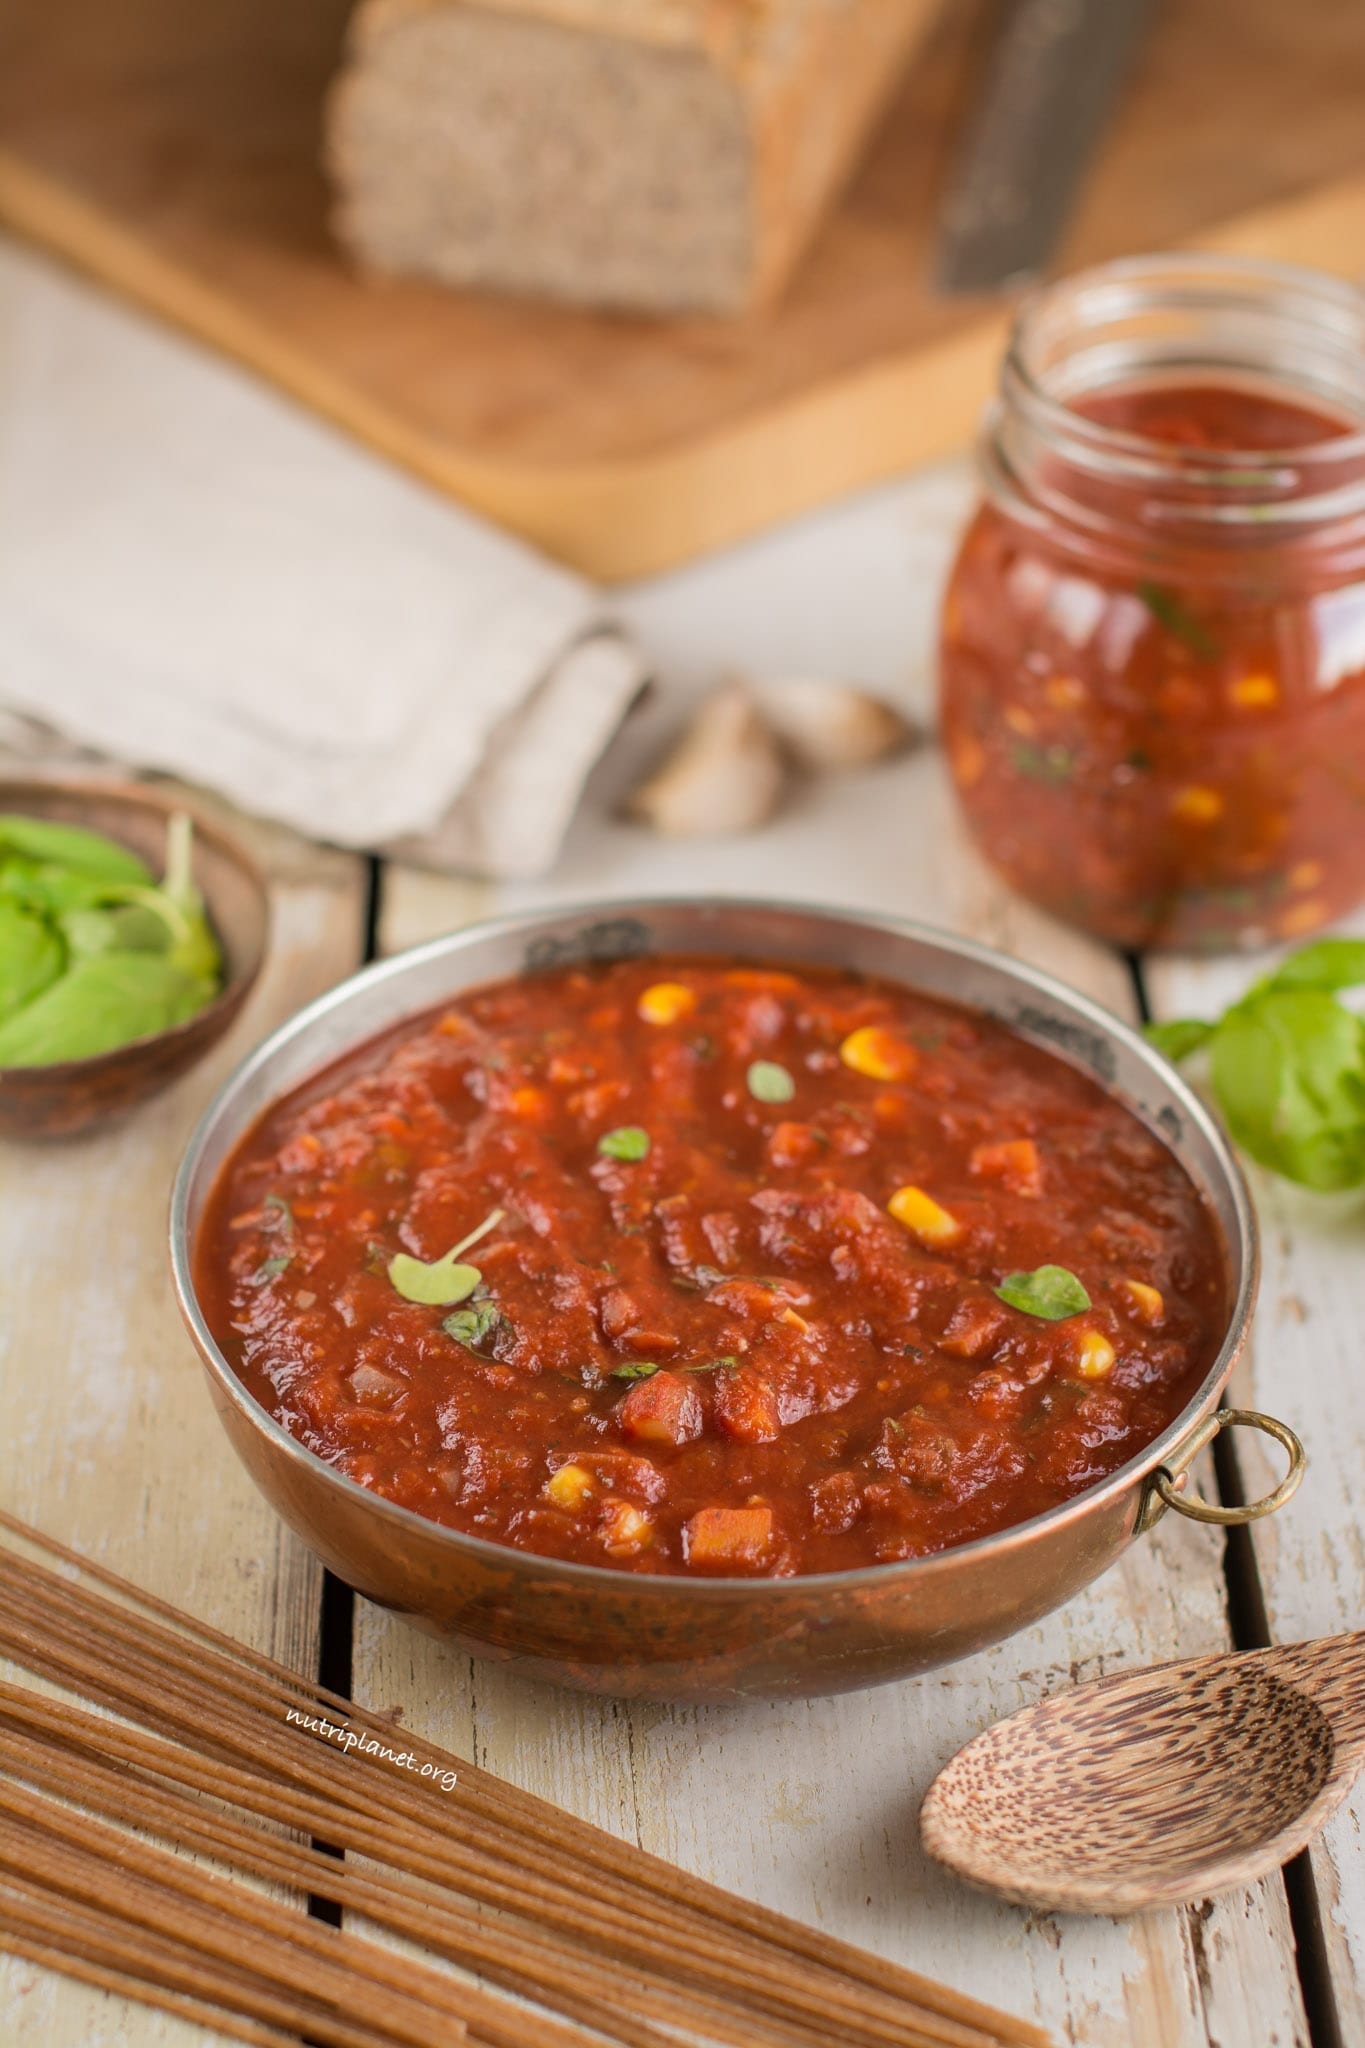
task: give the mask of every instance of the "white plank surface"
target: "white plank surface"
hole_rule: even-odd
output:
[[[1296,1499],[1272,1520],[1252,1526],[1253,1547],[1273,1639],[1291,1641],[1365,1626],[1365,1193],[1326,1197],[1296,1188],[1253,1166],[1249,1169],[1264,1239],[1262,1291],[1244,1397],[1289,1422],[1302,1436],[1310,1459],[1308,1475]],[[1342,2048],[1365,2048],[1365,1785],[1360,1785],[1311,1851],[1310,1862],[1323,1929]],[[1146,979],[1156,1016],[1216,1016],[1278,955],[1247,960],[1170,961],[1153,965]],[[1247,1489],[1262,1492],[1278,1475],[1257,1438],[1241,1435],[1235,1442]],[[1365,936],[1365,916],[1343,929]]]
[[[213,1089],[265,1030],[357,965],[363,937],[363,864],[305,846],[287,834],[256,830],[254,841],[274,880],[275,941],[262,982],[226,1042],[173,1088],[104,1133],[48,1147],[0,1145],[0,1474],[0,1500],[11,1511],[226,1630],[303,1669],[316,1670],[321,1569],[276,1520],[229,1450],[173,1299],[165,1244],[169,1187],[188,1134]],[[0,2040],[9,2048],[188,2048],[217,2036],[0,1955]]]
[[[621,1706],[517,1684],[491,1666],[470,1664],[362,1603],[357,1620],[357,1691],[501,1772],[703,1872],[1051,2023],[1060,2040],[1103,2048],[1299,2048],[1305,2037],[1281,1886],[1153,1922],[1036,1921],[959,1889],[920,1859],[912,1826],[919,1793],[950,1750],[1000,1712],[1099,1671],[1220,1644],[1226,1635],[1217,1540],[1171,1519],[1062,1614],[972,1662],[879,1692],[804,1705],[701,1710]],[[117,1133],[51,1154],[0,1148],[0,1499],[236,1632],[306,1665],[316,1653],[317,1571],[256,1498],[220,1438],[170,1299],[161,1232],[169,1175],[190,1121],[217,1074],[275,1019],[355,964],[361,937],[356,867],[276,840],[270,845],[281,883],[273,970],[229,1048]],[[1120,1008],[1131,994],[1117,964],[1008,900],[965,851],[933,756],[856,782],[803,792],[774,828],[735,847],[663,848],[609,815],[687,692],[731,665],[863,680],[926,710],[936,586],[972,492],[966,465],[953,465],[879,490],[614,601],[658,658],[669,686],[603,765],[553,882],[502,893],[403,872],[392,875],[383,936],[394,947],[492,909],[612,891],[767,891],[935,917],[1047,966]],[[1323,1224],[1272,1198],[1264,1337],[1287,1332],[1272,1362],[1311,1421],[1316,1471],[1293,1521],[1263,1532],[1260,1551],[1278,1630],[1290,1635],[1361,1620],[1359,1290],[1349,1260],[1358,1214]],[[0,2042],[26,2048],[182,2048],[207,2037],[0,1959]],[[1317,1863],[1341,1983],[1360,1983],[1365,1899],[1358,1808],[1337,1822]],[[61,402],[61,365],[84,361],[76,335],[52,338],[57,363],[35,382],[0,339],[0,490],[5,484],[5,431],[19,431],[26,405]],[[76,1231],[90,1258],[74,1283],[60,1257]],[[1365,2045],[1358,1991],[1345,2020],[1347,2048]]]
[[[459,1657],[361,1602],[356,1632],[356,1694],[518,1782],[708,1876],[1051,2025],[1059,2041],[1111,2048],[1288,2048],[1306,2038],[1280,1881],[1203,1909],[1130,1923],[1037,1919],[961,1889],[921,1857],[913,1823],[919,1799],[937,1767],[979,1727],[1041,1694],[1110,1669],[1219,1646],[1226,1641],[1219,1542],[1169,1517],[1153,1537],[1062,1613],[974,1660],[915,1681],[834,1700],[703,1709],[625,1704],[562,1694]],[[787,816],[743,843],[666,846],[609,819],[610,809],[676,707],[664,707],[623,740],[599,777],[592,804],[552,882],[495,893],[399,869],[387,871],[382,932],[387,948],[416,941],[488,910],[618,891],[773,893],[935,918],[1047,967],[1130,1015],[1133,991],[1121,962],[1039,918],[1000,889],[965,846],[934,750],[845,782],[807,787]]]

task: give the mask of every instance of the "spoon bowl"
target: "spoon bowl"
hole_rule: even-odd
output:
[[[1242,1887],[1297,1854],[1346,1795],[1365,1758],[1365,1632],[1308,1644],[1199,1658],[1105,1679],[1035,1705],[988,1729],[957,1754],[931,1786],[920,1815],[924,1842],[931,1855],[970,1882],[1037,1909],[1123,1915]]]

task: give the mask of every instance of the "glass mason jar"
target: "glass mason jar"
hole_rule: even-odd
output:
[[[983,437],[984,494],[947,586],[942,628],[942,726],[952,772],[969,824],[986,855],[1018,890],[1055,915],[1121,946],[1218,950],[1300,937],[1339,916],[1365,896],[1365,294],[1317,273],[1230,258],[1183,256],[1122,261],[1085,272],[1039,293],[1018,317]]]

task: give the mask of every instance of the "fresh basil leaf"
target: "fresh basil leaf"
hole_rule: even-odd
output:
[[[151,884],[153,877],[144,863],[127,848],[108,837],[77,826],[12,814],[0,815],[0,858],[11,854],[36,863],[47,863],[104,881],[127,884]]]
[[[496,1207],[475,1229],[437,1260],[428,1262],[400,1252],[388,1264],[387,1275],[395,1290],[407,1301],[426,1306],[452,1306],[467,1301],[481,1283],[482,1273],[478,1267],[461,1262],[461,1255],[504,1220],[505,1210]]]
[[[391,1260],[387,1270],[389,1280],[397,1292],[407,1301],[424,1306],[447,1306],[465,1301],[472,1295],[482,1277],[479,1267],[454,1261],[448,1256],[429,1263],[401,1252]]]
[[[794,1079],[788,1069],[776,1062],[759,1059],[750,1065],[747,1072],[747,1084],[750,1095],[756,1100],[770,1104],[786,1103],[792,1100],[796,1092]]]
[[[1211,1075],[1218,1102],[1234,1138],[1259,1162],[1302,1185],[1325,1191],[1352,1187],[1365,1181],[1365,1023],[1323,990],[1267,986],[1225,1015],[1211,1045]]]
[[[0,1022],[20,1012],[60,978],[67,963],[63,945],[45,922],[11,902],[0,900]]]
[[[40,864],[15,858],[0,866],[0,893],[36,913],[56,918],[68,910],[100,906],[110,888],[124,886],[51,864]]]
[[[1170,1061],[1178,1063],[1207,1044],[1217,1028],[1213,1023],[1195,1019],[1150,1023],[1144,1026],[1144,1037]]]
[[[501,1311],[491,1302],[484,1302],[475,1307],[460,1308],[442,1320],[442,1329],[466,1349],[476,1350],[496,1331],[503,1321]]]
[[[1040,1319],[1058,1321],[1088,1309],[1091,1305],[1089,1294],[1080,1280],[1068,1270],[1057,1265],[1043,1265],[1033,1271],[1017,1271],[1010,1274],[994,1290],[998,1297],[1011,1306]]]
[[[259,1285],[282,1274],[292,1263],[291,1255],[282,1255],[266,1259],[252,1275],[252,1283]]]
[[[599,1138],[596,1148],[599,1154],[621,1161],[634,1162],[644,1159],[649,1153],[651,1144],[648,1132],[640,1126],[622,1126],[608,1132]]]
[[[608,1376],[624,1380],[637,1381],[651,1377],[662,1369],[660,1361],[638,1361],[620,1365],[611,1369]]]
[[[97,908],[73,908],[60,912],[56,921],[71,959],[81,958],[118,949],[118,930],[110,911]]]
[[[172,945],[172,955],[188,972],[217,976],[221,974],[222,960],[220,948],[208,920],[203,899],[193,877],[193,826],[188,814],[178,811],[168,820],[166,864],[160,895],[178,914],[182,928]]]
[[[213,988],[181,971],[166,956],[144,953],[104,952],[73,961],[66,972],[0,1026],[0,1066],[33,1066],[90,1057],[171,1028],[196,1014],[214,996]]]
[[[1271,988],[1306,988],[1329,992],[1353,988],[1365,983],[1365,940],[1345,938],[1328,938],[1306,946],[1290,956],[1276,969],[1266,985]]]
[[[1218,643],[1175,593],[1153,582],[1142,582],[1137,587],[1136,595],[1165,631],[1201,658],[1212,659],[1219,653]]]

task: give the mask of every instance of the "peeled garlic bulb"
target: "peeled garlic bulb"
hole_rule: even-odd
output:
[[[627,813],[670,837],[722,835],[753,829],[771,816],[779,805],[786,773],[779,743],[745,687],[729,683],[706,698],[679,742],[627,802]]]
[[[906,747],[914,736],[914,728],[893,706],[853,685],[796,677],[754,683],[751,687],[755,703],[799,765],[813,772],[847,770],[870,764]]]

